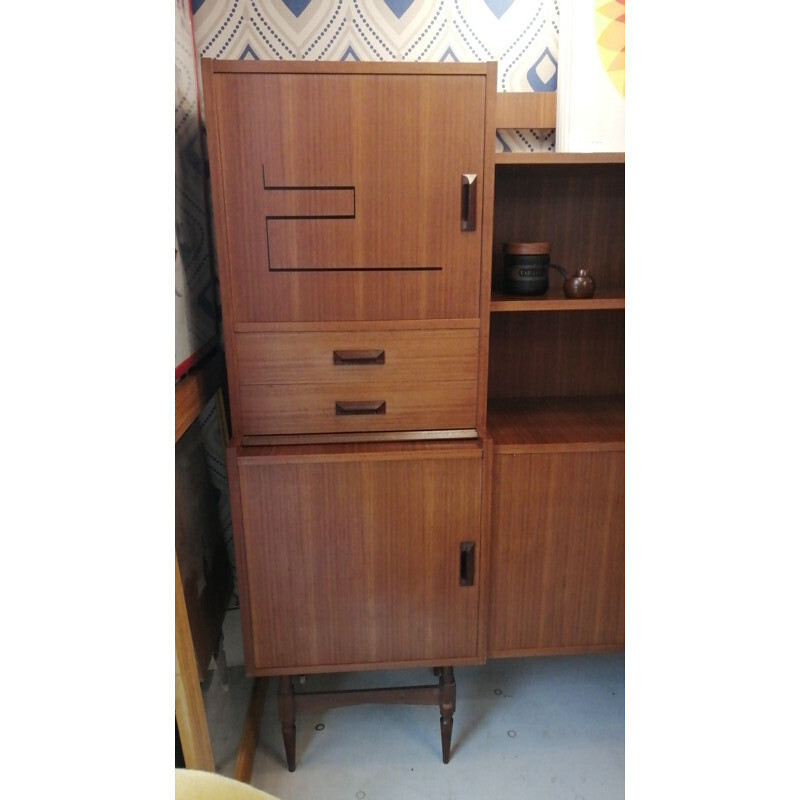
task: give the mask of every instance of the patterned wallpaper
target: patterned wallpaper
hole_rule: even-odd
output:
[[[559,9],[557,0],[193,0],[195,36],[199,57],[240,59],[471,62],[498,61],[498,91],[555,91],[557,75]],[[496,150],[530,151],[555,150],[555,139],[553,130],[500,131],[496,144]]]
[[[202,123],[202,88],[199,81],[199,59],[204,57],[236,59],[471,62],[498,61],[498,91],[555,91],[557,79],[559,0],[176,0],[176,123],[176,378],[179,366],[219,336],[216,269],[211,232]],[[208,463],[214,485],[219,494],[219,507],[232,561],[233,556],[223,444],[213,403],[201,415]],[[499,130],[495,144],[498,151],[539,151],[556,149],[554,130]]]
[[[176,322],[175,351],[176,378],[191,362],[194,356],[208,347],[217,338],[216,308],[208,218],[204,159],[199,106],[199,89],[191,14],[187,0],[176,0],[175,17],[175,203],[176,249],[175,258]]]
[[[245,59],[464,62],[494,60],[498,62],[498,91],[554,91],[557,84],[559,0],[176,0],[176,369],[218,336],[216,282],[207,194],[198,60],[203,57]],[[556,149],[554,130],[498,130],[496,151],[535,151]]]
[[[193,20],[188,0],[175,0],[175,310],[175,354],[176,380],[202,354],[219,340],[217,283],[212,244],[204,145],[201,122],[199,73],[193,30]],[[210,479],[215,492],[220,522],[230,561],[234,563],[231,522],[222,430],[216,403],[213,397],[198,417]],[[232,607],[238,605],[238,594],[234,585]]]

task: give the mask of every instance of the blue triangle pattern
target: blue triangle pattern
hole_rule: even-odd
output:
[[[383,0],[386,5],[399,20],[412,4],[415,0]]]
[[[284,5],[288,8],[295,17],[299,17],[310,3],[310,0],[283,0]]]
[[[499,19],[507,10],[513,4],[514,0],[484,0],[486,4],[495,16]]]
[[[350,44],[340,60],[344,62],[345,61],[354,61],[358,62],[360,59]]]
[[[258,56],[252,48],[250,44],[247,44],[239,57],[239,60],[259,60]]]

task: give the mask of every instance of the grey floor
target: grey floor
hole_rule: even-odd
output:
[[[367,705],[297,715],[297,771],[287,772],[277,711],[276,682],[271,680],[250,783],[284,800],[375,800],[379,798],[535,798],[543,800],[618,800],[624,797],[625,743],[625,659],[622,653],[600,655],[494,660],[483,666],[456,668],[457,696],[450,764],[442,764],[437,707]],[[225,651],[228,664],[228,686],[223,685],[216,670],[204,693],[217,771],[232,777],[252,682],[243,672],[238,612],[228,612],[225,623]],[[303,690],[431,683],[434,679],[430,670],[307,677]]]

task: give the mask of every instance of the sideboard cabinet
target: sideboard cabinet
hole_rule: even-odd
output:
[[[281,714],[289,768],[294,769],[294,708],[310,694],[295,692],[291,676],[334,671],[430,666],[439,673],[439,685],[378,694],[375,699],[440,705],[443,757],[447,761],[455,700],[454,665],[482,663],[486,658],[485,587],[491,448],[485,434],[491,261],[495,64],[390,64],[204,61],[203,65],[214,213],[233,435],[227,456],[246,667],[251,676],[280,676]]]
[[[620,649],[624,644],[624,383],[625,377],[624,158],[622,154],[543,154],[497,154],[495,193],[492,298],[488,395],[488,432],[494,443],[492,498],[490,597],[488,656],[492,657]],[[571,274],[586,267],[596,280],[595,296],[583,300],[565,298],[560,275],[551,269],[549,293],[525,298],[503,292],[503,244],[509,242],[548,242],[552,260]]]
[[[378,695],[384,702],[438,702],[441,712],[443,759],[447,761],[455,700],[454,665],[483,663],[489,657],[621,647],[624,633],[624,158],[618,157],[494,156],[497,65],[205,61],[203,71],[216,238],[233,435],[227,454],[246,667],[251,676],[279,676],[281,718],[290,769],[294,769],[294,711],[297,698],[292,675],[428,665],[439,673],[439,686]],[[600,287],[594,299],[566,301],[557,282],[544,298],[509,297],[502,293],[502,246],[509,241],[548,241],[554,259],[569,270],[588,266]],[[367,698],[349,693],[347,703]]]

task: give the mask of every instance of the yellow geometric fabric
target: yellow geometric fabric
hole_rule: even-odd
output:
[[[604,68],[613,85],[621,95],[625,97],[625,0],[595,0],[594,25],[598,52]]]

